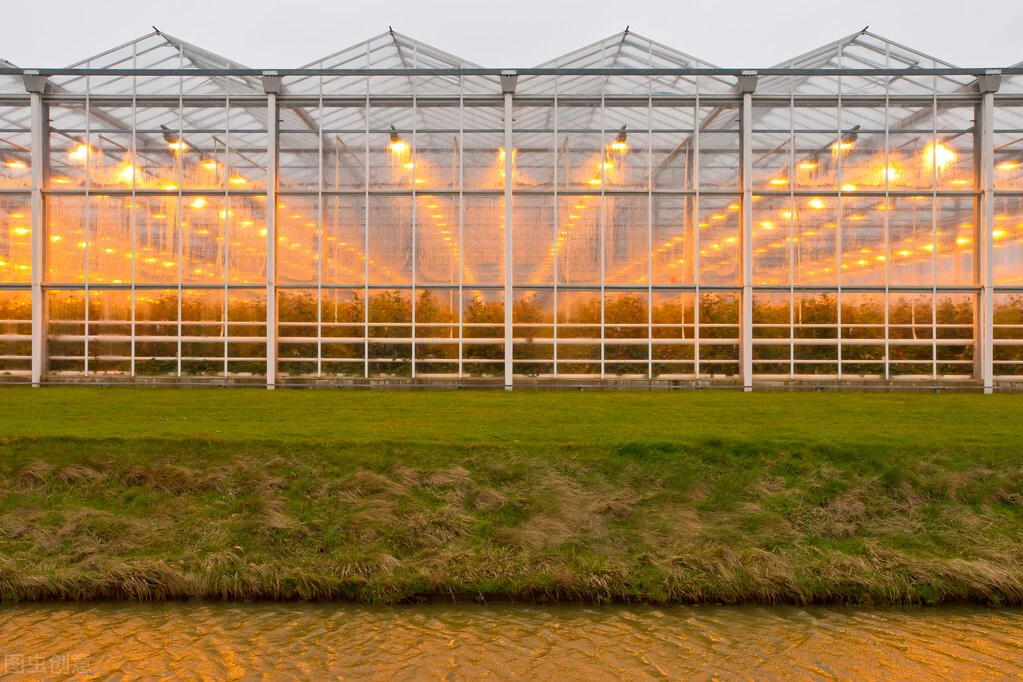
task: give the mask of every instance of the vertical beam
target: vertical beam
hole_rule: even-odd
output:
[[[752,288],[752,152],[752,95],[757,85],[757,76],[755,72],[744,72],[739,79],[739,87],[743,97],[742,104],[740,134],[740,180],[742,188],[741,215],[741,279],[742,287],[740,325],[740,349],[741,373],[744,391],[752,391],[752,329],[753,311]]]
[[[511,390],[513,382],[513,213],[512,192],[513,158],[514,154],[513,141],[513,98],[517,77],[514,71],[503,71],[501,77],[505,114],[504,118],[505,180],[505,230],[504,307],[505,311],[504,332],[504,385],[506,390]]]
[[[42,285],[44,278],[44,253],[45,235],[44,204],[42,192],[47,175],[48,151],[48,108],[43,99],[46,78],[26,72],[24,78],[26,90],[30,93],[31,161],[31,290],[32,316],[31,341],[31,381],[33,386],[39,386],[46,371],[46,359],[45,336],[47,323],[44,291]]]
[[[999,88],[1001,76],[999,71],[989,71],[986,75],[978,78],[978,88],[982,97],[976,122],[979,151],[977,158],[977,174],[979,201],[977,226],[978,262],[976,267],[979,289],[978,312],[975,352],[979,358],[977,376],[982,380],[984,393],[989,394],[993,392],[993,306],[994,291],[993,268],[994,190],[994,135],[993,131],[994,103],[994,94]]]
[[[279,117],[277,99],[281,84],[281,77],[274,72],[268,71],[263,74],[262,79],[264,90],[267,96],[267,236],[266,285],[266,381],[268,389],[274,389],[276,382],[278,349],[277,344],[277,328],[278,316],[277,311],[276,288],[277,212],[278,159],[279,139]]]

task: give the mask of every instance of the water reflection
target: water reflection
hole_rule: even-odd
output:
[[[414,679],[429,671],[439,679],[504,678],[580,680],[609,679],[747,679],[756,678],[985,679],[1018,675],[1023,658],[1023,611],[956,607],[904,610],[775,607],[771,608],[684,608],[493,605],[436,605],[392,608],[326,604],[169,604],[17,605],[0,610],[0,646],[5,673],[40,679],[86,679],[157,678],[244,679],[297,677]]]

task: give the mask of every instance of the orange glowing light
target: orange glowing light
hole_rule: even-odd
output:
[[[850,141],[844,141],[840,142],[837,142],[832,145],[831,149],[833,153],[845,152],[851,150],[853,147],[853,143]]]
[[[897,179],[901,176],[896,169],[892,166],[888,166],[880,171],[882,179],[893,180]]]
[[[841,187],[841,191],[856,191],[857,189],[856,185],[850,184],[843,184]]]
[[[954,163],[956,157],[956,153],[940,143],[935,144],[930,144],[925,148],[923,162],[926,170],[931,170],[936,169],[940,171],[944,171]]]
[[[233,185],[242,185],[247,184],[247,179],[241,176],[233,176],[229,179],[229,183]]]
[[[803,170],[813,170],[817,167],[817,163],[813,161],[808,160],[800,163],[798,167]]]
[[[186,143],[178,141],[168,142],[168,147],[172,150],[176,151],[181,152],[187,151],[188,148]]]
[[[192,208],[199,209],[205,207],[206,203],[205,199],[201,197],[197,197],[190,205]]]
[[[788,178],[774,178],[769,181],[769,184],[773,186],[788,186],[789,182]]]
[[[1010,171],[1015,170],[1020,167],[1018,162],[1004,162],[997,165],[997,170]]]
[[[74,149],[68,152],[69,159],[76,160],[85,160],[90,152],[90,147],[86,144],[80,144]]]
[[[201,162],[202,167],[208,170],[216,170],[218,166],[217,162],[212,159],[207,159]]]
[[[819,198],[813,198],[808,202],[808,206],[814,209],[819,210],[826,208],[826,204]]]
[[[24,162],[17,160],[11,160],[6,162],[6,167],[13,169],[18,170],[27,168],[27,166]]]
[[[128,165],[118,173],[118,177],[125,182],[130,183],[137,177],[138,172],[136,168],[132,165]]]

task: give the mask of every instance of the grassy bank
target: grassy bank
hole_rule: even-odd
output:
[[[0,390],[0,594],[5,599],[325,598],[388,602],[443,595],[586,601],[931,603],[952,600],[1023,604],[1023,398],[1012,396],[757,394],[378,393],[341,391],[72,389]]]

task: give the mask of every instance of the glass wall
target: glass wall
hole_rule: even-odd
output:
[[[30,376],[35,283],[46,376],[291,382],[384,379],[508,382],[507,362],[516,381],[703,381],[724,383],[795,381],[971,380],[980,377],[984,295],[991,295],[994,375],[1003,381],[1023,380],[1023,105],[1014,90],[996,96],[993,121],[982,121],[982,97],[969,76],[843,77],[829,52],[811,75],[761,77],[745,111],[735,75],[663,75],[665,68],[708,65],[627,33],[614,57],[607,41],[548,64],[561,73],[521,76],[508,103],[499,76],[450,75],[471,64],[390,33],[317,62],[310,68],[408,68],[409,75],[311,72],[287,75],[278,89],[256,76],[189,76],[189,68],[210,68],[196,48],[154,36],[87,64],[138,68],[137,76],[55,76],[39,101],[47,125],[33,137],[28,94],[5,95],[0,108],[0,372],[13,380]],[[182,74],[148,78],[140,61],[150,51]],[[587,68],[651,68],[650,74],[592,75]],[[985,168],[980,124],[987,124],[994,141]],[[33,272],[33,225],[41,228],[39,272]],[[32,169],[33,144],[45,149],[45,168]],[[864,38],[834,49],[880,50]],[[877,67],[900,65],[889,45]],[[985,240],[990,241],[990,283],[982,265]]]

